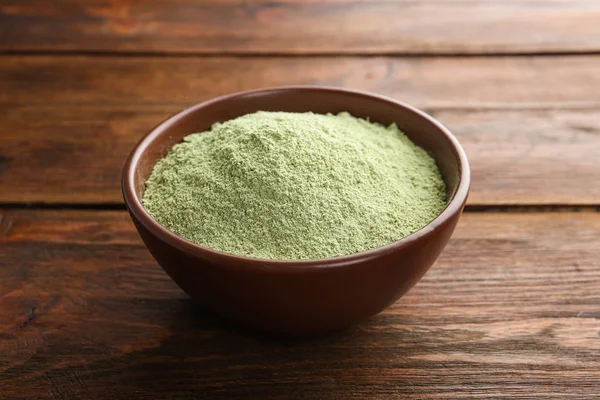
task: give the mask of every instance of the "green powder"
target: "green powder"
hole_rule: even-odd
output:
[[[148,212],[162,225],[187,240],[226,253],[266,259],[319,259],[351,254],[376,248],[398,240],[420,229],[441,213],[446,204],[445,198],[446,188],[434,160],[423,150],[410,141],[394,124],[388,127],[351,116],[347,113],[325,115],[310,113],[256,112],[222,123],[215,123],[210,131],[189,135],[158,162],[146,184],[143,203]]]

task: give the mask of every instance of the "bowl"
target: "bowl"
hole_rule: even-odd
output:
[[[287,86],[247,91],[224,96],[193,106],[169,118],[157,126],[136,145],[125,164],[122,183],[124,199],[134,224],[150,253],[179,287],[205,307],[227,318],[249,327],[263,331],[296,335],[311,335],[344,328],[377,314],[396,301],[420,280],[441,253],[454,230],[467,199],[470,182],[469,164],[462,147],[448,129],[422,111],[392,99],[369,93],[338,88],[307,86]],[[251,258],[222,253],[187,241],[158,224],[143,207],[141,201],[145,184],[156,162],[186,135],[207,130],[214,124],[260,110],[296,112],[337,113],[343,111],[387,125],[395,122],[413,142],[427,150],[437,162],[448,189],[448,204],[441,214],[426,226],[411,235],[383,247],[355,254],[320,260],[283,261]]]

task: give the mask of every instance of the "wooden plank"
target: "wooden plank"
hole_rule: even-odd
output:
[[[600,205],[600,185],[588,184],[600,181],[598,158],[600,154],[600,107],[587,109],[559,110],[431,110],[433,114],[453,130],[465,148],[472,167],[472,189],[469,201],[471,205],[532,204]],[[138,140],[153,126],[165,117],[176,111],[176,107],[162,106],[102,106],[92,107],[17,106],[4,108],[3,138],[0,151],[0,202],[69,203],[122,203],[120,188],[121,169],[128,154]]]
[[[13,399],[38,398],[246,398],[250,399],[347,398],[469,399],[474,398],[594,398],[600,390],[600,316],[599,213],[474,213],[464,215],[453,239],[435,266],[410,293],[384,313],[356,327],[328,337],[299,341],[274,339],[241,330],[197,308],[163,273],[141,244],[125,212],[59,211],[4,211],[0,231],[0,397]]]
[[[152,127],[177,110],[167,107],[87,107],[19,106],[13,107],[2,107],[6,112],[6,120],[2,132],[0,151],[0,202],[69,203],[106,203],[123,202],[120,190],[121,172],[126,158],[137,141]]]
[[[85,2],[74,0],[2,0],[0,8],[0,50],[19,51],[76,51],[185,53],[204,54],[216,53],[351,54],[480,54],[538,52],[588,52],[600,50],[600,4],[594,0],[530,0],[526,1],[474,0],[453,1],[435,0],[418,1],[402,0],[357,1],[351,0],[306,1],[294,0],[273,1],[211,0],[161,0],[127,1],[98,0]]]
[[[586,183],[600,178],[596,162],[600,149],[600,95],[596,89],[600,84],[600,57],[455,59],[441,58],[426,60],[387,58],[255,58],[163,59],[141,58],[129,59],[70,57],[5,57],[0,64],[0,109],[5,119],[0,131],[0,202],[38,202],[83,203],[121,202],[119,184],[121,169],[127,154],[142,135],[166,117],[193,103],[226,93],[255,87],[294,83],[328,84],[368,90],[392,96],[425,108],[450,127],[463,143],[472,163],[473,189],[469,204],[600,204],[600,188]]]
[[[181,107],[224,94],[255,88],[291,84],[308,84],[338,86],[371,91],[396,98],[421,107],[495,107],[556,106],[580,104],[600,104],[600,56],[548,57],[399,58],[389,57],[217,57],[200,58],[188,57],[137,57],[127,58],[70,56],[66,57],[46,56],[2,56],[0,60],[0,104],[67,104],[71,105],[96,104],[169,104]]]
[[[464,147],[472,166],[472,189],[469,201],[471,205],[534,204],[600,205],[600,185],[593,185],[588,182],[600,182],[600,108],[567,110],[561,109],[533,110],[487,110],[473,111],[451,110],[440,111],[432,110],[432,114],[449,127],[457,136]]]

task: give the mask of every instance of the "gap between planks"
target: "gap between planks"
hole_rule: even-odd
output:
[[[545,212],[549,213],[568,212],[585,212],[600,213],[600,206],[596,205],[569,205],[553,204],[549,205],[527,204],[473,205],[467,204],[463,212],[470,213],[534,213]],[[126,211],[126,206],[122,203],[115,203],[111,202],[109,203],[0,203],[0,210],[49,210],[72,211]]]
[[[392,51],[360,52],[299,52],[295,53],[273,52],[245,52],[227,51],[190,53],[182,52],[158,51],[139,51],[135,50],[121,51],[91,50],[32,50],[22,49],[16,50],[10,49],[0,50],[0,56],[23,56],[34,57],[39,56],[68,57],[77,56],[107,58],[194,58],[200,59],[225,57],[238,58],[305,58],[338,57],[372,58],[379,57],[412,58],[424,59],[439,58],[499,58],[522,57],[553,57],[600,56],[600,50],[539,51],[473,52],[429,52],[417,53]]]

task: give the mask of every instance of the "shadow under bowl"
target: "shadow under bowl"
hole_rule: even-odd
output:
[[[469,165],[464,151],[454,136],[436,120],[415,108],[388,98],[364,92],[336,88],[309,86],[288,86],[254,90],[220,97],[189,108],[162,122],[142,139],[133,150],[124,167],[122,187],[125,202],[135,226],[149,251],[170,277],[187,293],[207,308],[244,325],[269,332],[299,335],[316,334],[343,328],[375,315],[396,301],[421,279],[443,250],[453,232],[467,199],[470,182]],[[353,115],[388,125],[394,122],[414,142],[429,152],[436,161],[448,189],[448,204],[439,216],[420,230],[394,243],[372,250],[346,256],[320,260],[284,261],[256,259],[222,253],[191,243],[162,227],[146,212],[141,202],[145,184],[156,162],[166,155],[171,148],[189,134],[209,130],[213,123],[224,121],[261,110],[272,111],[330,113],[348,112]]]

